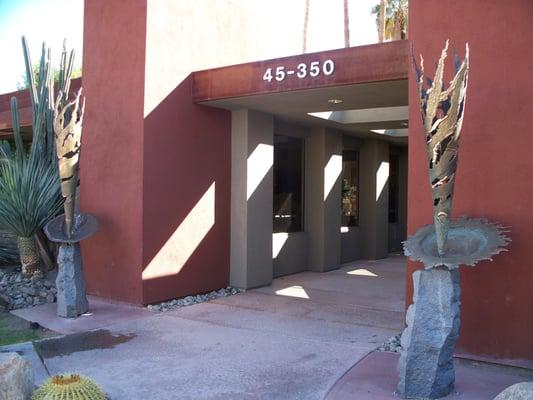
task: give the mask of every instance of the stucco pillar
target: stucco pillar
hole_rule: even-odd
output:
[[[81,243],[88,293],[137,304],[143,304],[142,280],[143,226],[143,201],[144,95],[146,23],[147,1],[125,2],[121,1],[96,0],[84,2],[83,86],[86,105],[83,126],[83,148],[80,161],[81,210],[96,216],[100,224],[99,233]]]
[[[366,259],[376,259],[388,257],[388,229],[389,153],[389,145],[386,141],[370,140],[365,140],[360,151],[360,227],[362,235],[362,256]]]
[[[231,241],[230,264],[230,285],[242,288],[251,288],[271,284],[273,273],[272,248],[273,198],[273,116],[250,110],[238,110],[232,112],[232,163],[231,186]]]
[[[306,142],[306,197],[305,230],[309,236],[309,253],[308,257],[310,271],[326,271],[338,268],[340,264],[341,242],[340,228],[341,224],[341,185],[342,163],[342,133],[324,128],[314,128]]]

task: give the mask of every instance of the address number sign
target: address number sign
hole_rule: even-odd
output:
[[[335,65],[333,60],[329,59],[322,62],[314,61],[309,64],[303,63],[298,64],[297,69],[288,69],[284,66],[278,66],[275,68],[267,68],[263,76],[264,81],[270,82],[274,79],[279,82],[280,82],[289,77],[294,75],[300,79],[303,79],[309,76],[316,77],[322,74],[328,76],[332,75],[335,70]]]

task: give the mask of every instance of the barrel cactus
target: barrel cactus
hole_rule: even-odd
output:
[[[107,400],[107,397],[103,391],[99,388],[97,384],[88,378],[82,375],[68,373],[70,374],[55,375],[50,378],[39,388],[35,391],[32,397],[32,400]]]

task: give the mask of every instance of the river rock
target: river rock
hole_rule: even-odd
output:
[[[453,362],[453,353],[459,333],[460,321],[460,287],[458,270],[451,271],[445,268],[435,268],[430,270],[420,270],[413,273],[414,290],[413,303],[408,309],[406,316],[406,322],[407,326],[402,334],[401,341],[402,350],[398,367],[400,380],[397,388],[399,395],[405,398],[416,398],[435,399],[447,396],[454,390],[455,374]]]
[[[9,353],[0,353],[0,400],[29,400],[33,389],[33,383],[34,379],[31,364],[16,353],[11,352]]]

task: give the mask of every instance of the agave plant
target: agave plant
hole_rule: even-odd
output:
[[[40,237],[43,226],[59,213],[63,203],[55,147],[55,142],[53,126],[54,120],[54,77],[50,51],[43,43],[38,72],[34,77],[30,55],[26,39],[23,36],[22,41],[27,77],[32,104],[33,117],[32,121],[33,137],[29,153],[25,150],[19,123],[17,100],[13,97],[11,101],[12,122],[15,144],[13,152],[9,146],[0,145],[0,229],[16,236],[22,270],[25,275],[31,275],[40,269],[40,255],[43,245]],[[60,94],[57,101],[63,101],[62,93],[68,94],[74,56],[72,51],[68,63],[64,46],[59,75],[59,86]]]

